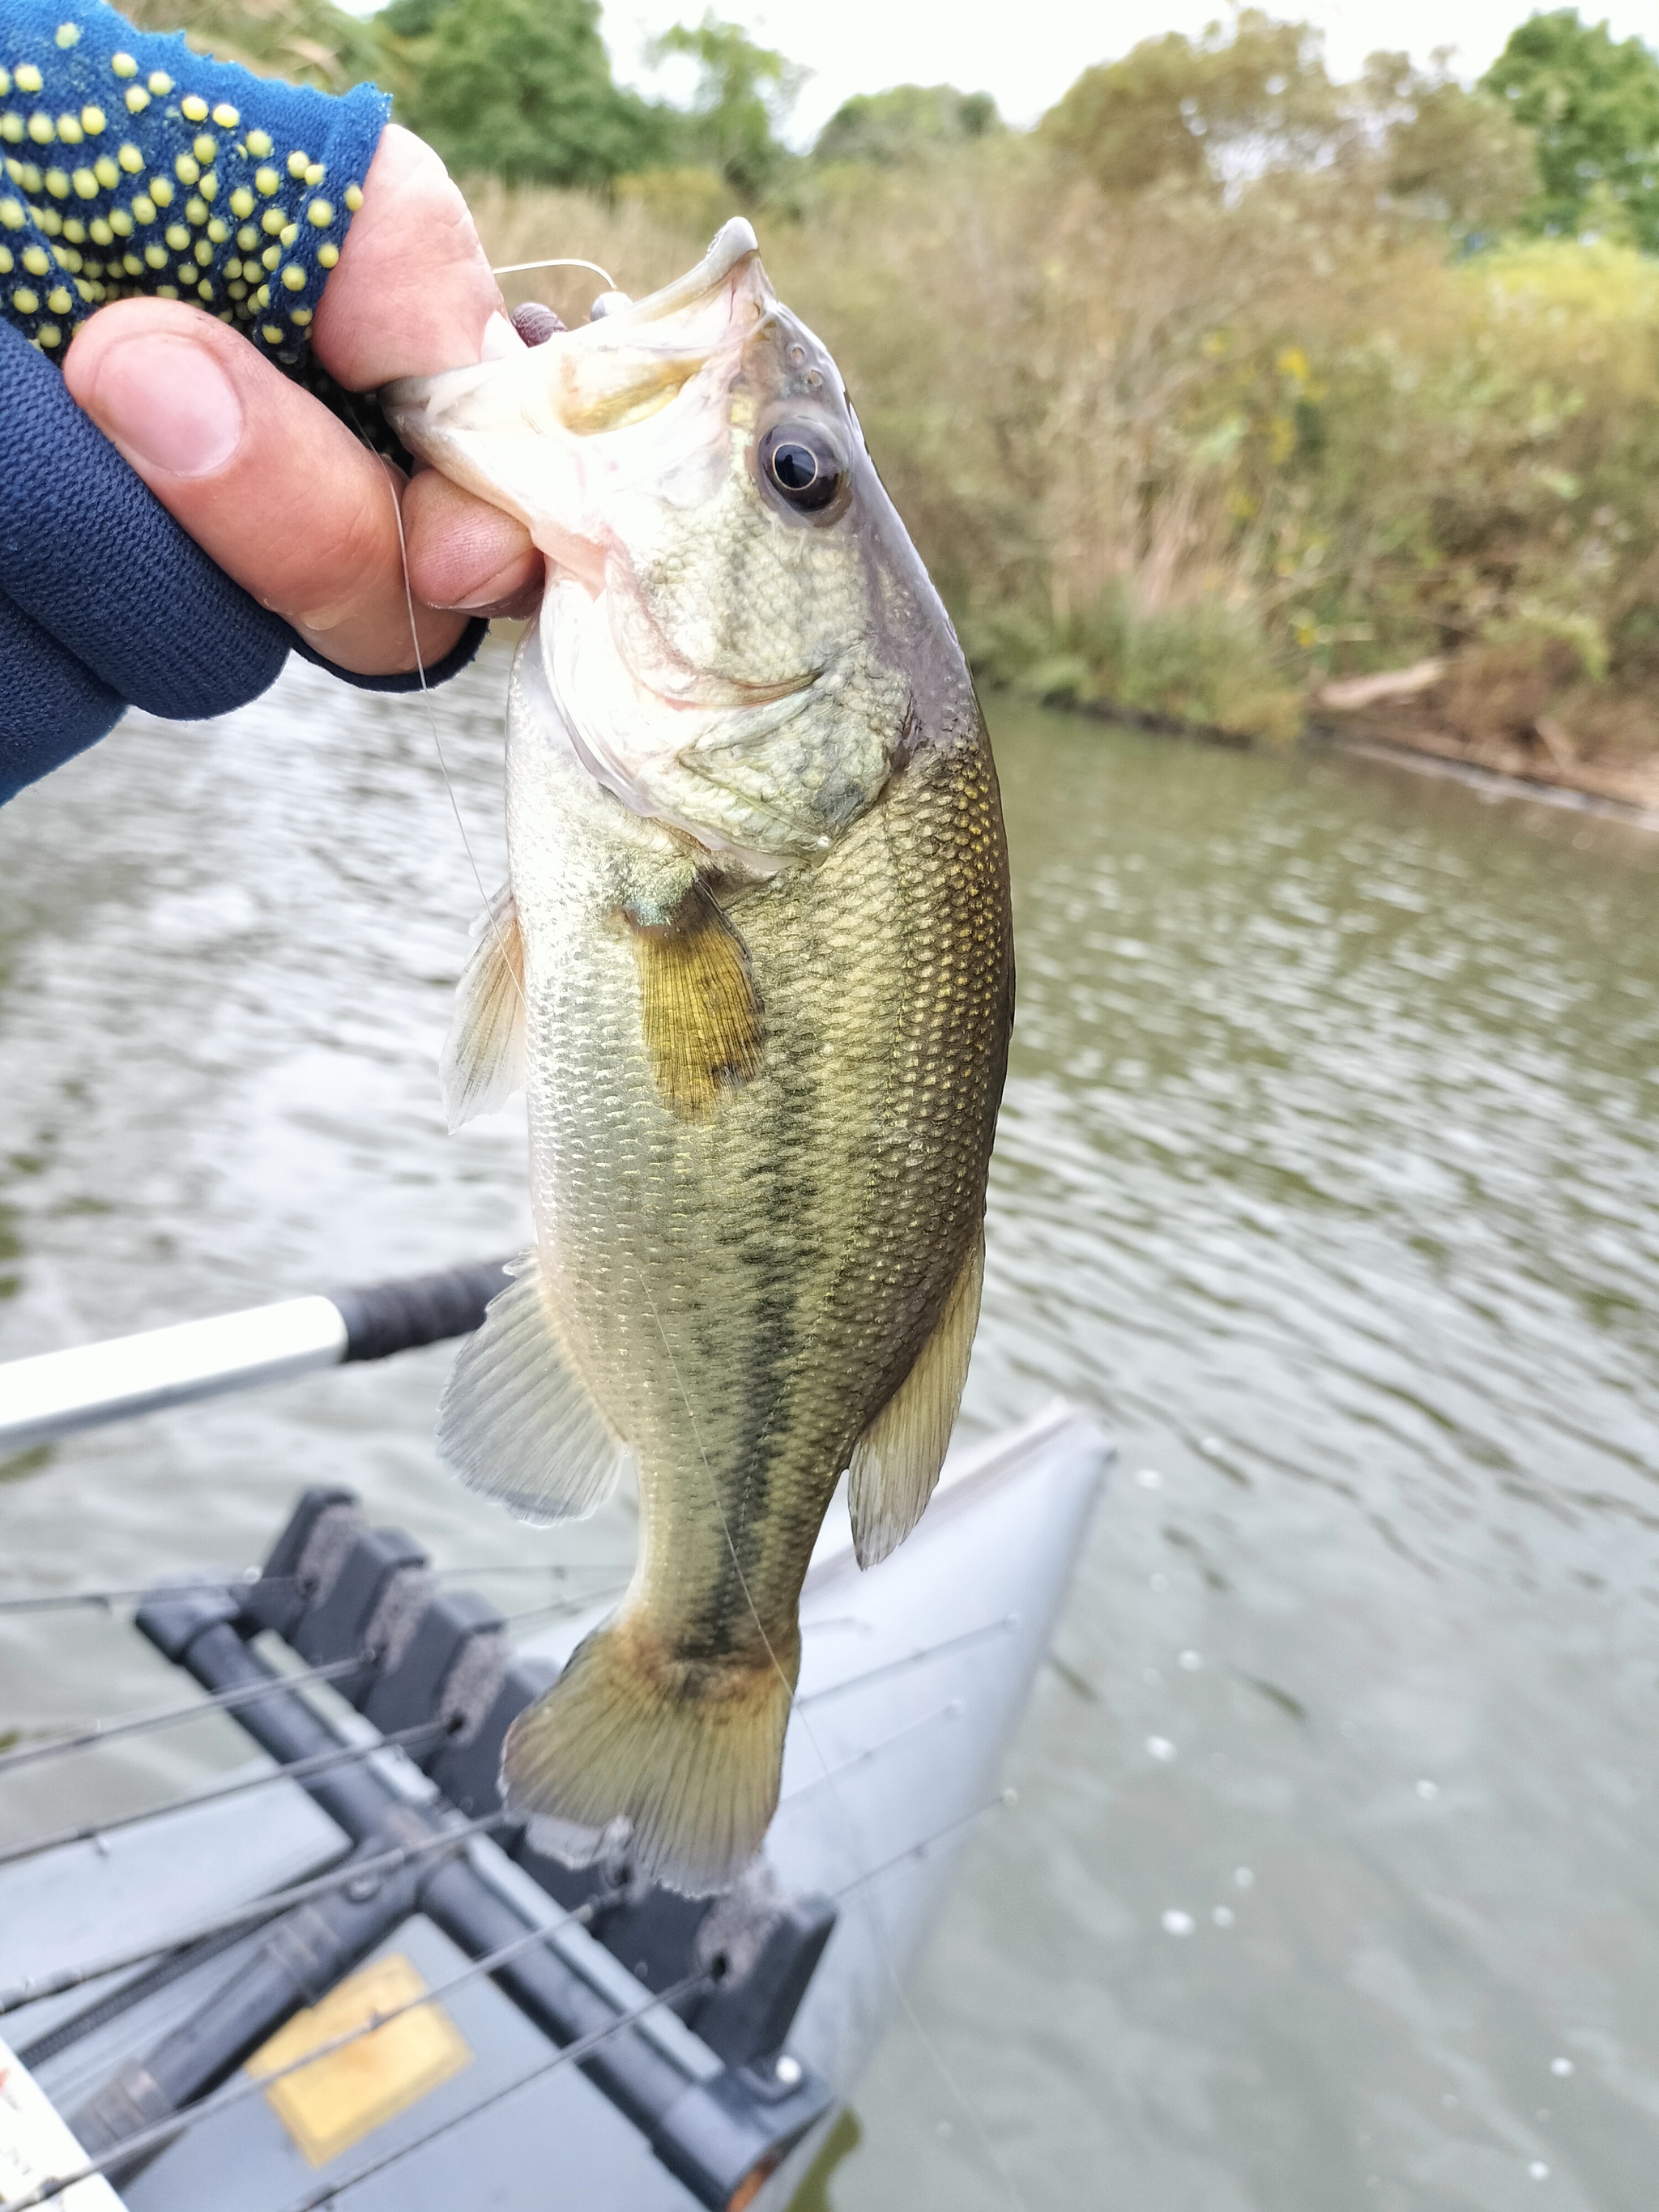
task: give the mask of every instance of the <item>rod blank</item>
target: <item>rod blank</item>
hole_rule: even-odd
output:
[[[345,1320],[331,1299],[319,1295],[41,1354],[0,1367],[0,1451],[12,1450],[80,1430],[237,1389],[278,1381],[340,1363],[348,1342]]]
[[[505,1261],[493,1261],[419,1276],[289,1300],[0,1364],[0,1455],[93,1426],[294,1376],[346,1361],[385,1358],[397,1352],[471,1333],[481,1325],[488,1301],[506,1286]]]

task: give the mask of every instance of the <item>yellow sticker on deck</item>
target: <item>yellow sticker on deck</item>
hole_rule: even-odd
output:
[[[363,2035],[356,2033],[425,1994],[426,1985],[412,1961],[400,1954],[377,1960],[339,1984],[319,2004],[295,2016],[247,2062],[247,2070],[258,2078],[271,2075],[342,2036],[356,2034],[356,2039],[270,2085],[265,2095],[293,2140],[313,2167],[328,2163],[466,2067],[474,2055],[447,2012],[436,2002],[418,2006]]]

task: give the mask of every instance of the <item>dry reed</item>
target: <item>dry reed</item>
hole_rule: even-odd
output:
[[[758,219],[769,266],[782,295],[824,337],[844,369],[873,453],[985,675],[1049,696],[1103,701],[1279,738],[1298,727],[1304,696],[1324,678],[1453,650],[1464,673],[1438,708],[1480,722],[1481,655],[1510,672],[1505,696],[1531,727],[1541,714],[1583,749],[1650,750],[1659,733],[1641,698],[1659,665],[1659,269],[1618,247],[1547,243],[1453,260],[1440,232],[1389,209],[1364,173],[1264,179],[1229,203],[1190,187],[1109,198],[1018,139],[897,172],[832,172],[795,208]],[[610,198],[481,185],[472,203],[495,262],[570,252],[599,261],[631,292],[675,274],[734,202],[718,180],[696,172],[635,180]],[[576,315],[593,281],[561,272],[514,283]]]

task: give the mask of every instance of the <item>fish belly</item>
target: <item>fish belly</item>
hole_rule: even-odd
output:
[[[550,1712],[586,1666],[596,1701],[640,1697],[666,1710],[725,1713],[749,1781],[729,1780],[738,1831],[697,1859],[659,1841],[653,1864],[665,1877],[702,1887],[751,1853],[770,1814],[798,1654],[797,1598],[825,1508],[860,1438],[916,1366],[981,1239],[985,1180],[1007,1037],[1012,966],[1006,860],[989,756],[976,720],[913,760],[819,860],[720,897],[759,1006],[758,1059],[695,1114],[667,1090],[641,1014],[643,960],[636,919],[699,859],[682,837],[630,815],[534,732],[515,738],[508,769],[513,884],[523,944],[532,1195],[543,1289],[570,1362],[637,1464],[641,1512],[641,1559],[623,1610],[546,1701]],[[639,1833],[671,1826],[647,1766],[673,1764],[662,1745],[604,1788],[587,1788],[597,1753],[579,1734],[532,1760],[526,1724],[507,1765],[521,1800],[595,1828],[623,1816]]]

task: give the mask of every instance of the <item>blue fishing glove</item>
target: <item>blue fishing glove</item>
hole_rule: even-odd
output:
[[[76,325],[106,300],[140,295],[190,300],[237,327],[288,373],[306,377],[313,309],[343,240],[389,108],[386,95],[366,85],[337,97],[268,81],[191,53],[182,37],[141,34],[97,0],[0,0],[0,801],[108,732],[129,702],[175,720],[222,714],[264,691],[291,649],[329,665],[206,557],[70,397],[56,367]],[[488,626],[477,620],[426,681],[439,682],[472,658]],[[420,673],[369,678],[337,670],[347,681],[376,690],[417,688]]]

